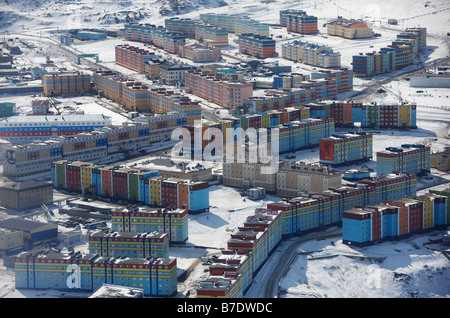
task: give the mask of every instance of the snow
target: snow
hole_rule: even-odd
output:
[[[398,33],[409,27],[427,27],[427,49],[420,54],[422,63],[448,57],[449,48],[446,27],[450,19],[448,1],[441,0],[429,1],[420,0],[383,2],[382,6],[370,0],[355,1],[351,0],[283,0],[264,4],[257,0],[227,0],[228,6],[220,7],[222,1],[179,0],[180,8],[170,7],[167,1],[130,1],[100,2],[92,0],[69,1],[37,0],[28,1],[19,0],[0,4],[2,33],[8,38],[18,36],[27,43],[34,44],[37,48],[24,49],[24,54],[16,57],[14,63],[17,68],[39,66],[45,62],[48,54],[57,67],[71,69],[85,68],[68,59],[70,53],[99,53],[100,65],[144,81],[144,77],[114,63],[114,46],[125,42],[122,37],[109,37],[104,41],[77,41],[70,47],[59,48],[56,35],[67,28],[98,28],[114,30],[121,28],[126,21],[164,25],[163,9],[172,8],[172,15],[197,19],[200,13],[210,12],[244,14],[262,22],[277,24],[280,9],[299,8],[319,17],[319,34],[303,36],[289,33],[283,28],[272,26],[270,30],[277,40],[277,51],[281,53],[281,43],[295,39],[327,45],[342,55],[342,65],[349,67],[354,54],[376,51],[390,43]],[[363,248],[344,245],[340,236],[318,240],[313,238],[298,245],[296,257],[279,284],[280,297],[293,298],[313,297],[352,298],[450,297],[450,277],[448,261],[441,253],[430,248],[443,248],[438,245],[423,245],[426,241],[440,238],[441,230],[393,242],[386,242]],[[214,184],[210,189],[210,212],[189,216],[189,240],[184,247],[170,247],[170,257],[176,257],[180,275],[189,272],[188,280],[179,286],[179,293],[195,289],[201,279],[207,277],[206,266],[200,264],[199,257],[220,253],[230,236],[256,208],[265,206],[268,202],[279,201],[279,197],[269,195],[264,200],[252,201],[240,195],[240,190]],[[397,79],[381,87],[387,92],[373,94],[364,98],[363,103],[412,102],[417,104],[417,130],[402,131],[392,130],[374,131],[374,152],[406,143],[421,143],[430,144],[434,153],[449,147],[450,89],[417,89],[409,86],[409,80]],[[366,18],[373,23],[375,31],[382,36],[372,39],[350,40],[327,36],[323,23],[339,15],[348,18]],[[69,113],[82,110],[87,114],[99,113],[110,116],[117,125],[128,119],[109,100],[88,96],[57,98],[59,110]],[[0,259],[0,297],[19,298],[60,297],[62,293],[58,291],[15,290],[13,272],[3,266]],[[245,297],[260,297],[261,283],[271,271],[276,270],[278,257],[292,240],[282,242],[269,259],[256,278]],[[20,114],[31,112],[31,102],[36,96],[3,96],[0,101],[16,102]],[[433,181],[419,180],[419,187],[435,186],[440,189],[449,187],[449,174],[434,171]],[[358,91],[373,83],[415,68],[412,66],[403,70],[369,79],[354,79],[354,90]],[[308,73],[314,70],[313,66],[293,62],[277,57],[266,61],[279,61],[281,65],[291,65],[294,72]],[[319,151],[297,150],[294,161],[319,162]],[[239,54],[230,34],[230,46],[224,51],[239,58],[251,59]],[[131,42],[136,46],[153,50],[165,57],[171,56],[162,51],[137,42]],[[83,241],[73,246],[76,250],[87,251],[87,242]],[[399,24],[395,26],[385,24],[388,18],[399,19]],[[87,297],[87,293],[65,293],[65,295]],[[210,109],[219,107],[203,101],[202,106]],[[376,163],[372,160],[364,166],[373,169]],[[56,213],[55,218],[62,220],[68,217]],[[235,59],[225,57],[226,62],[235,63]],[[12,85],[5,81],[0,81],[1,86]],[[39,85],[41,81],[30,81],[29,84]],[[46,218],[42,215],[36,219],[46,222]],[[435,185],[434,181],[446,182],[442,185]],[[350,166],[341,169],[358,168],[362,166]],[[219,108],[221,117],[227,112]],[[70,230],[59,225],[61,231]],[[375,259],[380,257],[384,259],[381,263]],[[350,256],[361,256],[361,260]]]

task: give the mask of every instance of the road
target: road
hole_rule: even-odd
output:
[[[294,236],[293,238],[281,241],[279,246],[275,250],[254,278],[252,284],[244,297],[249,298],[274,298],[278,297],[278,293],[279,283],[282,278],[289,269],[296,256],[299,245],[305,242],[312,240],[323,239],[333,237],[342,237],[342,229],[335,227],[323,231],[315,232],[300,236]]]
[[[410,71],[406,71],[394,76],[387,76],[390,74],[385,74],[387,78],[380,80],[372,80],[370,84],[358,93],[348,99],[354,100],[354,99],[358,100],[362,99],[368,95],[375,93],[379,88],[388,83],[392,81],[400,79],[404,77],[408,77],[417,74],[424,73],[424,68],[428,68],[431,66],[445,64],[449,63],[450,57],[445,57],[447,58],[442,58],[438,59],[425,63],[425,66],[422,65],[421,69],[417,69]]]

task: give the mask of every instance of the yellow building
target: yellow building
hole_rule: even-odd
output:
[[[327,34],[329,35],[342,37],[348,39],[352,39],[369,38],[373,37],[373,31],[371,26],[367,23],[360,19],[354,20],[356,19],[349,19],[337,18],[327,22]]]
[[[41,206],[43,204],[53,204],[53,191],[52,182],[47,182],[30,180],[28,181],[20,182],[16,183],[12,182],[4,183],[0,188],[0,194],[1,206],[19,210],[28,209]]]
[[[23,239],[23,233],[22,231],[18,231],[0,228],[0,254],[8,253],[9,251],[22,247],[24,242]]]

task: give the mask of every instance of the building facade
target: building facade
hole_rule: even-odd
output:
[[[20,210],[24,210],[39,207],[43,204],[53,204],[53,191],[51,183],[31,180],[29,181],[5,183],[0,188],[0,195],[1,205],[6,208]]]
[[[276,49],[276,41],[269,37],[261,36],[253,34],[241,34],[239,37],[239,53],[248,55],[264,59],[264,58],[273,57],[277,56]]]
[[[177,293],[177,260],[173,258],[122,258],[102,257],[97,254],[63,253],[53,249],[43,249],[24,252],[16,255],[14,263],[15,271],[15,288],[20,289],[56,289],[68,291],[94,292],[105,284],[111,284],[142,288],[147,296],[169,297]]]
[[[369,133],[348,133],[346,134],[334,134],[329,137],[320,139],[320,164],[334,166],[347,165],[353,163],[357,163],[371,160],[373,152],[373,135]]]
[[[140,47],[131,46],[127,44],[117,45],[115,48],[115,63],[138,72],[143,73],[145,72],[146,62],[156,58],[156,54],[147,50],[139,48]]]
[[[383,151],[376,152],[377,170],[377,174],[387,174],[396,171],[409,173],[413,173],[419,175],[426,175],[430,173],[430,155],[431,147],[420,144],[405,144],[400,147],[388,147]]]
[[[333,19],[327,22],[327,34],[333,36],[337,36],[342,37],[348,39],[354,39],[369,38],[373,37],[373,31],[371,26],[366,22],[361,19],[345,19],[340,17],[336,19]]]
[[[69,95],[75,95],[87,93],[92,93],[91,77],[90,75],[77,72],[76,73],[58,74],[45,74],[41,77],[43,88],[43,96],[50,97],[48,96]]]

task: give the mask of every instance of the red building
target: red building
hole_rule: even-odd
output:
[[[156,54],[140,48],[126,44],[122,45],[117,45],[115,48],[115,62],[120,65],[136,71],[144,74],[146,63],[152,59],[156,58]]]

